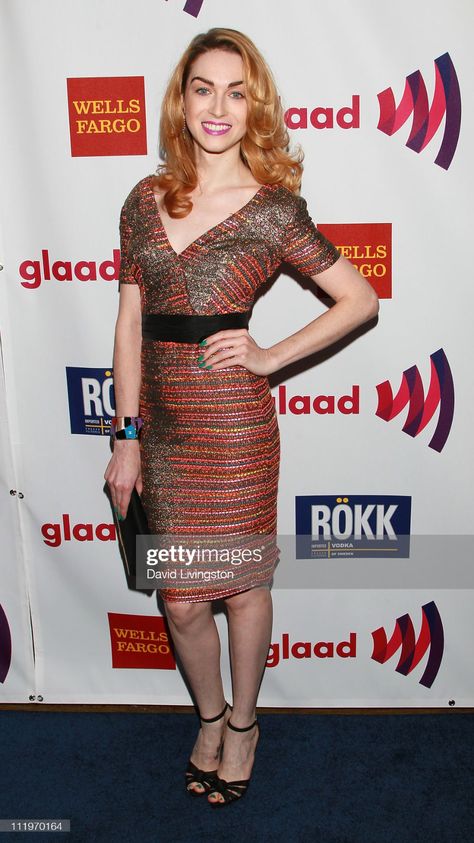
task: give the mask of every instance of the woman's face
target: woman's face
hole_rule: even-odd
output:
[[[211,153],[221,153],[240,143],[246,132],[247,114],[247,105],[245,87],[243,79],[243,65],[241,57],[236,53],[215,49],[198,57],[191,66],[183,99],[183,107],[188,129],[194,141],[205,151]]]

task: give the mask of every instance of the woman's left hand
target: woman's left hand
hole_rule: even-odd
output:
[[[198,364],[203,371],[224,369],[236,366],[240,366],[257,375],[267,376],[273,372],[270,349],[264,349],[258,346],[246,329],[230,329],[220,331],[206,338],[205,345],[198,345]]]

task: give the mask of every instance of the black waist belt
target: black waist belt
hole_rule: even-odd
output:
[[[142,336],[144,340],[156,340],[189,343],[198,343],[208,336],[221,330],[232,328],[247,328],[251,311],[209,315],[192,315],[155,313],[142,315]]]

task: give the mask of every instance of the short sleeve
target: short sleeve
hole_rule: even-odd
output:
[[[288,226],[285,236],[281,259],[295,267],[299,272],[307,276],[313,276],[327,269],[337,261],[340,255],[336,247],[317,229],[308,212],[306,202],[301,196],[293,195],[293,199],[295,203],[295,214]]]
[[[130,253],[130,249],[131,227],[128,219],[126,210],[124,205],[121,210],[120,221],[120,261],[119,284],[138,284],[136,269],[137,268]]]

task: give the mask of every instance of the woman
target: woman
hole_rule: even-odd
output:
[[[251,41],[236,30],[214,29],[193,39],[173,73],[163,101],[160,131],[164,162],[159,175],[141,179],[122,206],[120,300],[115,336],[114,377],[117,414],[113,455],[105,473],[116,510],[124,518],[134,485],[141,494],[152,533],[214,537],[275,537],[279,450],[278,424],[268,382],[269,374],[330,344],[378,313],[378,297],[356,269],[317,231],[297,191],[302,177],[301,157],[291,156],[279,98],[269,69]],[[235,579],[168,586],[160,589],[173,642],[188,678],[201,718],[201,727],[186,772],[187,790],[194,795],[206,794],[211,805],[225,805],[245,795],[259,734],[255,706],[271,639],[272,615],[270,584],[279,549],[270,543],[260,559],[241,564]],[[258,288],[284,259],[310,277],[336,301],[335,305],[301,330],[268,348],[260,348],[248,331],[248,314]],[[233,693],[232,714],[224,698],[220,666],[220,640],[212,612],[212,600],[223,598],[228,617]]]

